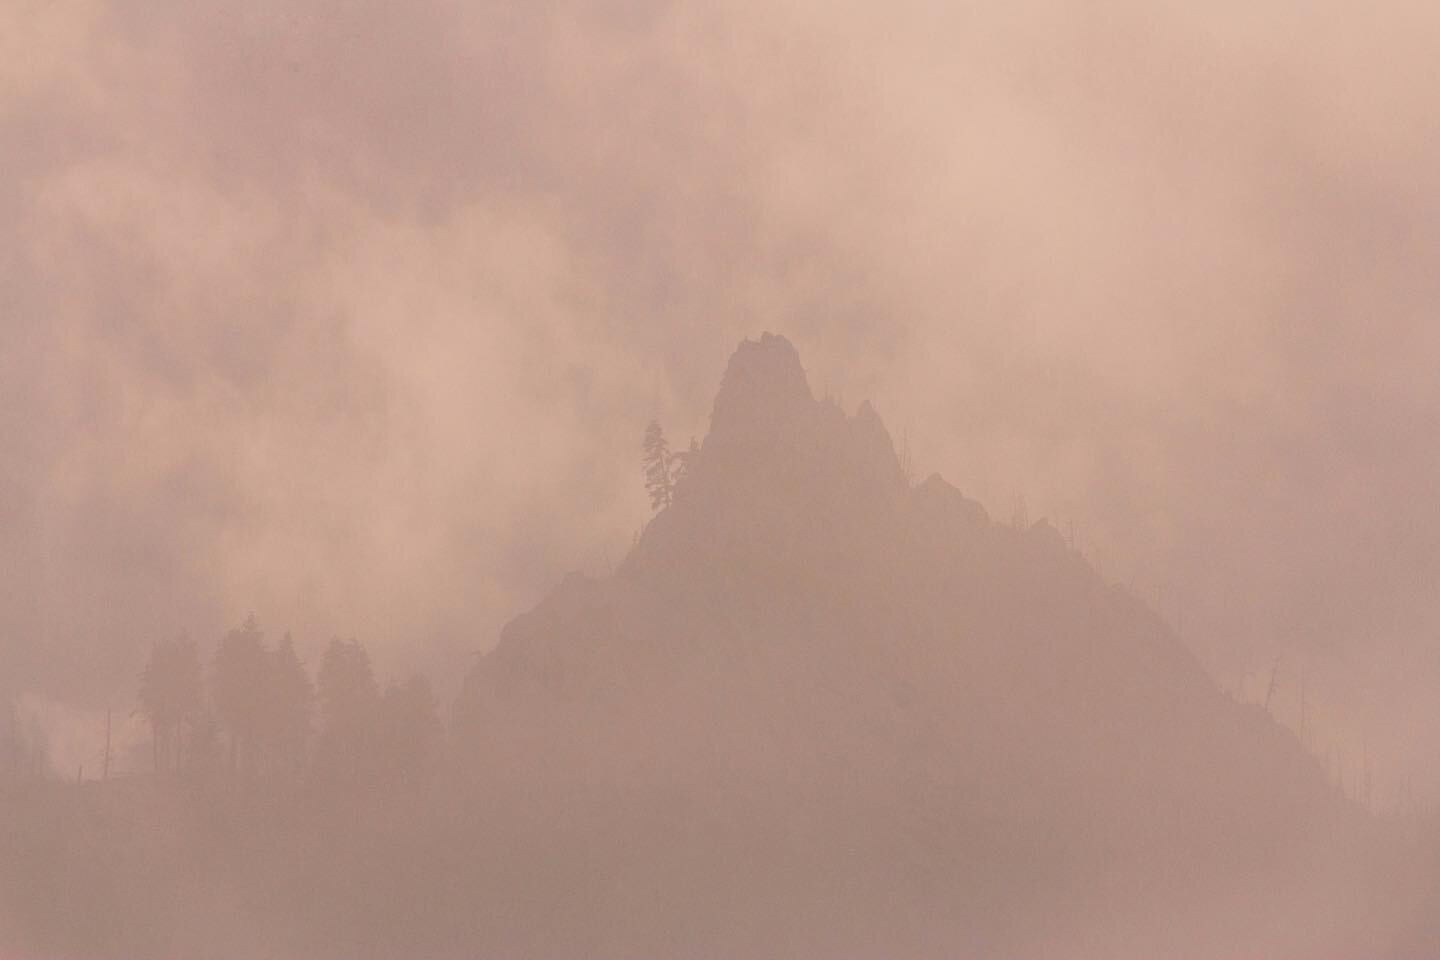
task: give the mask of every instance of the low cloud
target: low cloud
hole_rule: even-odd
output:
[[[82,0],[11,8],[0,74],[0,440],[0,676],[7,685],[90,706],[127,693],[147,644],[182,629],[209,639],[250,611],[312,653],[333,633],[364,638],[388,669],[456,670],[568,568],[613,565],[646,513],[635,460],[640,429],[657,415],[679,436],[700,432],[726,355],[740,336],[777,328],[799,343],[817,390],[874,399],[922,469],[938,469],[1002,514],[1018,493],[1078,534],[1107,573],[1157,601],[1227,684],[1256,683],[1280,652],[1310,671],[1333,738],[1383,737],[1430,710],[1440,514],[1432,504],[1436,387],[1437,95],[1429,79],[1440,20],[1428,6],[1395,2],[1358,14],[1344,5],[1104,3],[1083,12],[1055,1],[938,9],[932,4],[552,3],[111,4]],[[1396,777],[1433,756],[1440,729],[1383,747]]]

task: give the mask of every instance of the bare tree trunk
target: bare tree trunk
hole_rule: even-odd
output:
[[[1269,714],[1271,702],[1276,686],[1278,671],[1283,660],[1283,654],[1277,657],[1273,667],[1264,703],[1264,709]]]

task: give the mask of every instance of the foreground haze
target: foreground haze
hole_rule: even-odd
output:
[[[695,956],[1434,956],[1440,785],[1440,512],[1432,490],[1440,468],[1440,183],[1440,16],[1429,3],[917,2],[154,2],[16,0],[0,5],[0,930],[0,956]],[[650,509],[639,443],[652,419],[663,425],[686,475]]]

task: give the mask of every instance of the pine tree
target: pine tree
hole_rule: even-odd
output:
[[[270,655],[264,721],[266,746],[278,770],[285,773],[297,773],[303,764],[306,746],[310,735],[314,696],[313,686],[296,652],[291,635],[287,632]]]
[[[264,730],[271,661],[255,617],[251,614],[240,627],[226,634],[216,651],[212,679],[212,697],[218,720],[226,733],[229,749],[229,764],[232,771],[257,769]]]
[[[643,442],[643,457],[642,462],[646,488],[650,498],[652,510],[658,511],[667,506],[673,501],[674,481],[672,459],[667,440],[658,421],[652,420],[646,430]]]
[[[316,770],[322,779],[332,784],[353,784],[370,779],[377,765],[375,752],[379,736],[381,699],[368,655],[355,638],[344,642],[335,638],[327,647],[317,673],[317,687],[321,727],[316,747]]]

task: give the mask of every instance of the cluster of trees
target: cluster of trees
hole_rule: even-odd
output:
[[[357,640],[331,640],[312,682],[288,632],[276,645],[269,645],[253,616],[223,637],[215,652],[207,680],[196,643],[184,637],[155,643],[139,684],[140,712],[151,725],[154,772],[203,781],[223,772],[233,779],[299,780],[308,777],[333,786],[422,779],[436,756],[444,733],[429,683],[419,675],[381,691],[364,647]]]

